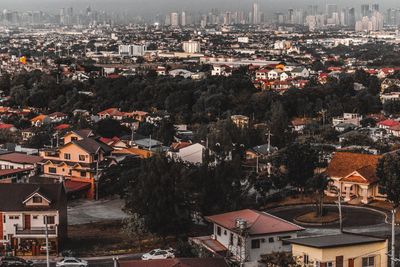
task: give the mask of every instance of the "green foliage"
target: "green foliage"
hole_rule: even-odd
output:
[[[117,121],[113,119],[103,119],[98,122],[95,126],[95,130],[100,136],[108,138],[119,137],[129,133],[130,131],[129,129],[124,126],[123,126]]]
[[[394,208],[398,208],[400,205],[400,155],[397,153],[390,153],[392,154],[387,154],[382,158],[380,159],[378,164],[376,173],[379,179],[378,181],[380,187],[387,196],[387,198],[392,204]]]
[[[301,267],[296,262],[293,257],[290,253],[282,252],[274,252],[274,253],[267,255],[262,255],[261,258],[260,263],[264,264],[268,267]]]

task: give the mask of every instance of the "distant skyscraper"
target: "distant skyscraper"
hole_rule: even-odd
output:
[[[328,4],[326,7],[326,11],[329,18],[332,18],[334,13],[338,13],[338,6],[335,4]]]
[[[171,26],[175,27],[179,26],[179,14],[175,12],[174,12],[170,14],[170,22]]]
[[[187,22],[186,13],[183,11],[181,14],[181,26],[186,26]]]
[[[379,12],[380,11],[379,4],[375,3],[377,4],[373,4],[372,7],[372,12],[376,12],[375,11]]]
[[[368,4],[364,4],[362,5],[361,6],[361,17],[363,17],[370,16],[370,6]]]
[[[258,3],[253,3],[253,9],[252,13],[253,17],[253,24],[259,24],[259,20],[260,16],[259,15],[259,7]]]

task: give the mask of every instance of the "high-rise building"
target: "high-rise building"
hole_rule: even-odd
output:
[[[252,12],[253,20],[253,24],[259,24],[260,21],[258,20],[260,19],[259,12],[259,7],[258,3],[253,3],[253,8]]]
[[[338,13],[338,6],[335,4],[327,4],[326,8],[326,12],[329,18],[332,18],[334,13]]]
[[[200,42],[196,41],[186,41],[182,43],[182,48],[184,52],[189,53],[199,53],[201,50],[200,46]]]
[[[379,12],[380,11],[379,4],[375,3],[376,4],[372,4],[372,12],[371,10],[372,13],[376,11],[377,12]]]
[[[181,14],[181,26],[186,26],[187,23],[186,12],[183,11]]]
[[[174,12],[170,14],[170,25],[174,27],[178,27],[179,25],[179,14],[175,12]]]
[[[361,6],[361,17],[369,17],[370,15],[370,8],[369,4],[364,4],[362,5]]]

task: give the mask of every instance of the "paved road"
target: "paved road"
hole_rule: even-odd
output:
[[[104,258],[92,259],[87,259],[89,264],[89,267],[113,267],[113,261],[112,257],[102,257]],[[121,259],[128,260],[135,260],[140,259],[140,258],[142,254],[134,254],[132,255],[126,255],[120,256]],[[39,261],[34,264],[35,267],[46,267],[46,262],[44,261]],[[56,266],[56,262],[55,261],[51,261],[50,264],[51,267],[55,267]]]
[[[123,200],[116,198],[112,199],[103,199],[98,201],[86,200],[77,200],[73,201],[68,204],[68,225],[88,224],[86,223],[100,222],[106,220],[118,220],[126,218],[127,214],[122,211],[124,204]]]

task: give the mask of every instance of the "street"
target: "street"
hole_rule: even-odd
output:
[[[92,267],[112,267],[113,265],[113,257],[111,256],[109,257],[102,257],[90,259],[82,258],[89,262],[89,266]],[[124,255],[119,257],[120,259],[129,260],[135,260],[140,259],[140,258],[142,254],[133,254],[131,255]],[[46,262],[42,260],[39,262],[35,262],[34,265],[36,267],[46,267]],[[56,262],[51,260],[50,265],[51,267],[55,267],[56,266]]]

